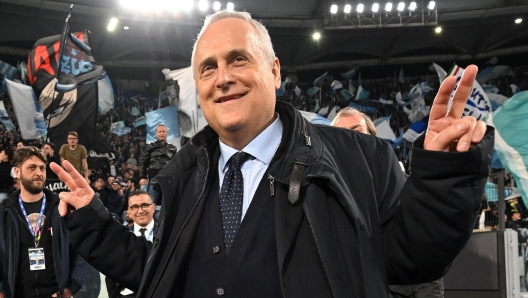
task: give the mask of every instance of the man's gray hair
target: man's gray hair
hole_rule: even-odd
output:
[[[345,107],[341,109],[340,109],[334,118],[330,125],[335,126],[340,119],[344,117],[354,116],[355,115],[359,115],[363,117],[366,123],[367,127],[367,131],[372,135],[376,136],[377,134],[376,128],[369,116],[362,112],[352,107]]]
[[[191,66],[194,71],[194,58],[197,44],[200,38],[207,28],[212,24],[217,21],[228,18],[232,18],[241,19],[246,21],[250,23],[255,28],[257,32],[257,36],[251,35],[251,40],[256,47],[261,50],[264,57],[266,57],[270,64],[274,62],[275,55],[269,34],[267,30],[262,23],[256,20],[251,17],[250,13],[246,12],[229,11],[225,10],[222,10],[215,13],[211,14],[207,16],[201,29],[193,46],[191,61]]]

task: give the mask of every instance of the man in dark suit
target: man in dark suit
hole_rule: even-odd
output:
[[[144,237],[147,241],[152,242],[153,236],[157,230],[157,224],[155,222],[153,217],[157,206],[155,205],[147,192],[140,190],[136,190],[131,193],[128,202],[128,213],[134,224],[126,227],[138,237]],[[117,283],[113,280],[107,277],[106,280],[106,284],[109,298],[131,298],[135,297],[134,292],[127,288]]]
[[[264,26],[243,12],[222,11],[207,17],[197,40],[191,60],[201,109],[209,125],[192,138],[164,168],[157,177],[163,196],[159,230],[151,245],[114,222],[84,180],[67,163],[64,170],[57,165],[51,167],[72,191],[61,195],[60,210],[78,252],[102,272],[136,292],[137,297],[250,297],[254,298],[303,297],[336,297],[375,298],[388,297],[388,284],[413,284],[440,278],[469,239],[487,177],[493,144],[493,129],[472,117],[461,117],[477,72],[476,66],[468,66],[459,82],[449,112],[447,106],[457,80],[453,75],[445,79],[432,107],[427,134],[414,143],[411,175],[406,179],[390,146],[378,138],[348,130],[313,125],[307,122],[293,106],[276,100],[275,91],[281,84],[279,60],[275,56],[270,38]]]

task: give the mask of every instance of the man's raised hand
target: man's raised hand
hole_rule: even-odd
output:
[[[65,160],[63,163],[64,169],[63,169],[57,164],[53,162],[50,164],[50,168],[55,172],[61,181],[63,181],[70,190],[70,192],[63,192],[59,194],[60,199],[59,208],[59,212],[62,217],[66,216],[68,212],[68,206],[78,209],[88,205],[94,196],[94,192],[84,177],[80,175],[77,171],[71,164],[71,163]]]
[[[461,118],[474,82],[478,69],[475,65],[470,65],[465,70],[460,80],[449,111],[447,109],[450,96],[456,84],[457,79],[453,76],[447,77],[441,85],[432,107],[429,119],[428,129],[424,141],[424,149],[428,150],[439,151],[464,152],[468,150],[483,139],[486,131],[486,124],[482,121],[477,121],[473,116],[468,116]]]

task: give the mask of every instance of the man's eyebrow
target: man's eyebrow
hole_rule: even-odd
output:
[[[225,56],[229,58],[239,56],[254,57],[247,50],[243,49],[233,49],[228,52]],[[198,67],[201,69],[207,65],[214,64],[216,63],[217,59],[213,57],[207,57],[200,62]]]
[[[198,69],[201,69],[207,65],[213,64],[216,63],[216,59],[212,57],[208,57],[206,58],[200,62],[198,67],[200,68]]]
[[[359,124],[349,127],[350,130],[353,130],[359,127],[362,127],[360,126],[362,125]]]

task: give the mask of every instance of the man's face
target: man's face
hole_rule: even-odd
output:
[[[149,196],[150,195],[144,194],[134,195],[129,198],[129,214],[135,223],[141,226],[145,226],[149,224],[152,220],[155,211],[156,205],[152,203],[152,201]],[[132,211],[130,207],[135,207],[133,206],[139,207],[137,211]],[[140,207],[141,205],[145,206],[146,210]],[[151,204],[150,206],[146,207],[146,204]]]
[[[45,185],[46,175],[46,165],[42,160],[35,156],[31,156],[19,167],[15,167],[14,169],[16,177],[21,180],[21,187],[27,191],[32,194],[39,194],[43,189]]]
[[[3,151],[0,151],[0,160],[1,162],[5,162],[9,161],[7,159],[7,154],[5,154],[5,150],[1,150]]]
[[[16,146],[16,149],[19,149],[25,146],[24,145],[22,142],[18,142]]]
[[[43,151],[45,154],[50,156],[53,155],[54,152],[52,148],[50,147],[52,146],[46,145],[43,146]]]
[[[193,70],[201,108],[208,123],[220,136],[231,136],[235,133],[239,136],[258,134],[273,121],[276,98],[275,91],[280,87],[280,62],[275,58],[272,65],[255,43],[260,43],[256,29],[249,23],[240,19],[229,18],[220,20],[210,25],[200,38],[197,44],[193,64]]]
[[[164,126],[158,126],[156,130],[156,134],[157,140],[162,142],[166,140],[167,136],[167,128]]]
[[[73,147],[74,146],[76,146],[78,142],[78,138],[76,136],[72,135],[68,135],[68,136],[67,140],[69,145]]]
[[[370,134],[368,130],[366,122],[363,116],[358,114],[354,114],[356,115],[341,117],[335,125],[337,127],[339,127],[357,131],[366,134]]]
[[[104,186],[104,180],[102,178],[98,178],[94,183],[94,187],[99,190],[101,190]]]
[[[115,177],[108,177],[107,179],[108,185],[112,185],[113,182],[115,182]]]
[[[517,221],[521,219],[521,217],[520,213],[513,213],[512,218],[513,221]]]

